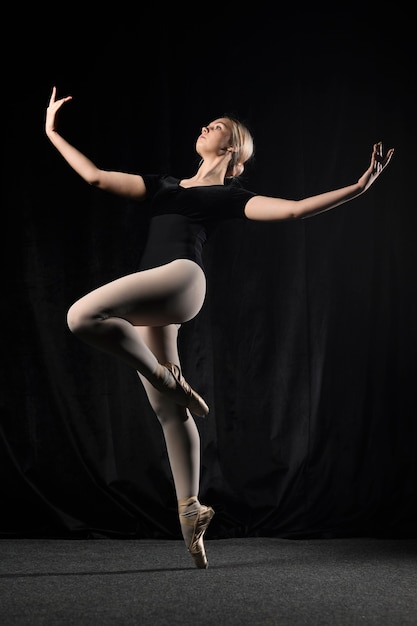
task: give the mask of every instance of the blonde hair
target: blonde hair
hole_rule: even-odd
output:
[[[234,151],[228,169],[226,173],[226,177],[238,177],[244,172],[244,164],[254,155],[254,143],[252,135],[248,129],[243,123],[232,117],[226,115],[225,118],[230,121],[232,129],[231,144]]]

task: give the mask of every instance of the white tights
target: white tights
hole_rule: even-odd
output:
[[[181,324],[195,317],[203,305],[206,289],[205,277],[202,269],[193,261],[180,259],[163,266],[131,274],[113,281],[87,294],[72,305],[68,312],[67,320],[70,330],[85,342],[118,357],[136,369],[145,389],[151,405],[162,427],[178,500],[198,495],[200,474],[200,442],[198,430],[191,414],[187,409],[174,403],[153,386],[158,365],[170,361],[180,365],[178,350],[178,330]]]

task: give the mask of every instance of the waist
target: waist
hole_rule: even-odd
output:
[[[207,234],[203,225],[194,222],[185,216],[177,214],[168,214],[153,217],[150,223],[147,240],[144,251],[141,258],[139,269],[147,269],[165,264],[177,259],[188,259],[194,261],[204,269],[202,257],[202,250],[207,238]]]

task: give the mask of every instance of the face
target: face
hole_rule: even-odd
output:
[[[212,122],[207,126],[202,127],[201,133],[197,140],[196,145],[197,153],[201,156],[210,154],[221,155],[231,146],[232,129],[231,128],[230,121],[226,118],[218,118]]]

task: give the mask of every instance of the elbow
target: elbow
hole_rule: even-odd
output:
[[[103,186],[103,182],[102,177],[100,174],[100,170],[96,170],[91,172],[85,178],[86,182],[91,186],[95,187],[100,188]]]
[[[289,221],[291,221],[299,219],[303,216],[300,207],[299,201],[295,200],[291,200],[293,201],[289,201],[287,217],[285,218]]]

